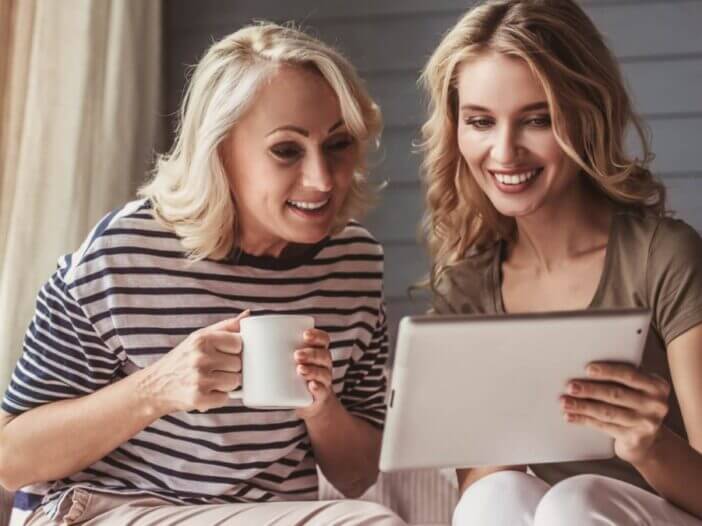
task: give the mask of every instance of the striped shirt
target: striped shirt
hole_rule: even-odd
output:
[[[193,331],[252,308],[253,315],[280,313],[313,315],[316,326],[330,334],[333,363],[333,388],[346,410],[380,428],[385,416],[387,334],[382,292],[383,253],[381,247],[362,226],[352,221],[341,233],[328,237],[293,260],[243,254],[224,260],[188,261],[177,236],[154,220],[148,200],[133,201],[103,218],[77,252],[60,258],[58,268],[38,294],[35,315],[26,334],[23,351],[1,405],[5,411],[17,415],[49,402],[86,395],[158,360]],[[176,502],[193,504],[313,499],[317,497],[316,465],[305,423],[291,410],[266,410],[244,407],[240,400],[231,400],[227,406],[202,413],[196,411],[171,413],[159,419],[105,457],[71,477],[27,487],[17,493],[14,510],[31,510],[42,504],[51,518],[72,488],[83,487],[98,491],[156,495]]]

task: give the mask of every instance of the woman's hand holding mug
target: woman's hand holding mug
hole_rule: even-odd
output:
[[[178,345],[157,361],[144,369],[141,385],[149,401],[159,417],[173,412],[193,410],[204,411],[230,404],[228,393],[241,385],[242,362],[241,357],[242,341],[239,333],[241,320],[249,316],[250,311],[246,310],[236,317],[221,321],[193,332]]]
[[[297,367],[297,372],[306,382],[313,399],[313,403],[306,407],[297,409],[297,415],[302,419],[317,416],[335,396],[332,386],[333,374],[333,365],[332,356],[329,349],[330,337],[326,332],[318,329],[307,329],[303,335],[305,347],[296,350],[294,356]]]

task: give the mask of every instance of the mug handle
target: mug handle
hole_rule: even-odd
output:
[[[228,397],[231,399],[242,399],[245,397],[243,383],[239,389],[228,392]]]

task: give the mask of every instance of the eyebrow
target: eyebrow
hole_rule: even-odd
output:
[[[545,101],[541,101],[526,105],[519,110],[520,113],[530,111],[540,110],[544,109],[548,109],[548,103]],[[477,105],[467,104],[460,107],[461,110],[468,110],[486,112],[490,113],[490,109]]]
[[[274,129],[265,136],[268,136],[279,131],[292,131],[302,135],[309,138],[309,131],[303,128],[297,126],[291,125],[286,125]],[[330,133],[344,124],[343,118],[341,119],[333,125],[327,132]]]

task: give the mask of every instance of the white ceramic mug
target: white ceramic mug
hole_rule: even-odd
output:
[[[303,335],[306,330],[314,327],[314,318],[306,315],[267,315],[246,317],[240,321],[240,332],[242,339],[242,388],[229,393],[229,398],[242,399],[244,406],[260,408],[292,408],[308,406],[313,400],[305,381],[297,372],[297,367],[294,358],[294,351],[304,347]]]

